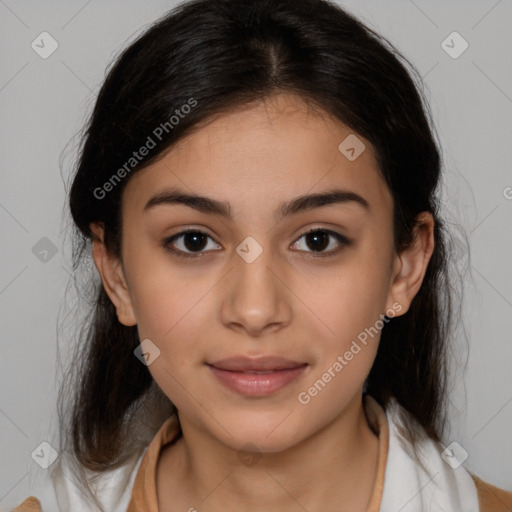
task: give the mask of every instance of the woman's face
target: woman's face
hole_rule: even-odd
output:
[[[222,115],[182,140],[162,160],[132,176],[123,193],[122,214],[123,222],[122,241],[123,270],[129,296],[124,323],[137,325],[141,340],[151,339],[149,372],[179,411],[180,419],[237,450],[249,441],[263,452],[281,451],[315,434],[342,414],[347,407],[359,398],[377,351],[384,314],[390,317],[405,313],[409,304],[398,304],[393,281],[399,267],[392,240],[392,197],[381,176],[371,144],[338,121],[308,109],[299,96],[281,94],[244,110]],[[304,199],[337,191],[337,200]],[[208,198],[184,204],[188,195]],[[196,233],[178,236],[185,229]]]

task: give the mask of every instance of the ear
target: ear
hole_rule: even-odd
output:
[[[131,299],[120,259],[111,254],[108,250],[104,242],[104,227],[102,223],[91,223],[90,228],[94,235],[92,241],[92,253],[95,264],[100,276],[105,290],[115,307],[119,322],[127,326],[132,326],[137,324]]]
[[[434,249],[434,220],[431,212],[421,212],[416,218],[417,222],[414,229],[414,239],[410,246],[400,253],[395,256],[388,299],[387,310],[391,309],[395,310],[393,304],[398,304],[402,306],[395,316],[399,316],[405,314],[408,310],[413,299],[421,287],[427,267]]]

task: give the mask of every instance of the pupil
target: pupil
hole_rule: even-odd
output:
[[[326,247],[328,246],[328,234],[322,231],[319,231],[314,233],[308,234],[308,240],[314,240],[313,246],[312,246],[308,244],[309,247],[315,250],[320,251]],[[319,238],[322,243],[318,244]]]
[[[206,237],[204,234],[196,232],[189,232],[191,233],[186,233],[184,239],[184,243],[187,249],[191,251],[197,250],[201,250],[205,245]],[[192,243],[188,243],[188,242],[192,240]]]

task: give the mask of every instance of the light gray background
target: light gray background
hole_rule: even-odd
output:
[[[1,151],[0,218],[2,249],[0,272],[0,306],[3,336],[2,340],[0,408],[0,507],[13,506],[30,494],[32,481],[45,472],[31,459],[31,452],[43,441],[55,442],[55,404],[58,381],[56,355],[56,324],[69,276],[69,242],[60,216],[65,197],[58,159],[64,156],[63,170],[66,180],[74,159],[75,139],[63,150],[87,118],[108,63],[139,31],[177,3],[173,1],[28,1],[0,0],[0,72]],[[512,74],[509,55],[512,48],[512,4],[510,0],[440,2],[423,0],[365,1],[348,0],[342,4],[392,41],[417,68],[424,78],[443,149],[446,175],[445,198],[450,218],[469,233],[472,256],[466,281],[465,312],[470,348],[466,373],[461,372],[451,396],[452,430],[445,442],[457,441],[469,454],[465,467],[492,483],[512,491],[512,338],[510,333],[512,313],[512,273],[510,269],[512,246],[512,174],[510,161],[512,100]],[[57,40],[59,48],[45,61],[31,47],[31,42],[45,30]],[[440,44],[453,31],[458,31],[470,46],[457,60],[450,57]],[[43,236],[51,240],[59,251],[44,264],[31,250]],[[66,341],[60,339],[64,353]]]

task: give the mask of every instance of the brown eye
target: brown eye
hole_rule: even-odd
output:
[[[352,242],[342,235],[333,231],[324,229],[314,228],[301,236],[298,240],[305,239],[305,247],[304,252],[310,252],[319,257],[326,257],[335,255],[345,247],[350,246]],[[338,244],[334,243],[335,247],[325,251],[328,247],[332,246],[331,242],[333,238]],[[294,245],[298,244],[297,240]]]
[[[306,235],[306,243],[310,248],[316,252],[325,250],[329,244],[330,238],[329,234],[324,231],[315,231],[317,232],[310,233]]]
[[[166,249],[179,256],[186,257],[197,257],[203,253],[205,248],[208,247],[208,239],[213,240],[208,234],[198,230],[188,230],[179,233],[165,240],[163,244]]]

